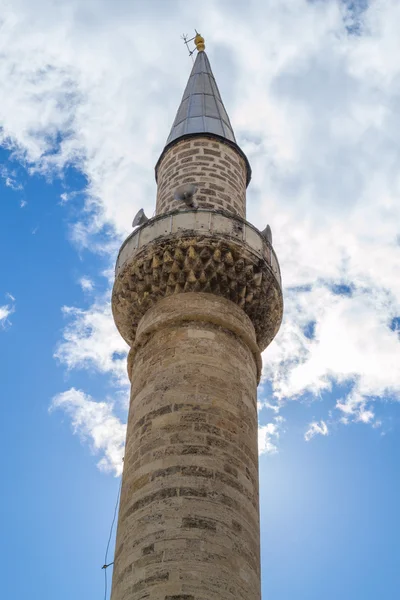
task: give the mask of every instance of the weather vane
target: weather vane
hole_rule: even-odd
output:
[[[184,34],[180,37],[182,38],[188,50],[189,54],[192,58],[193,61],[193,56],[192,56],[196,49],[197,49],[198,52],[204,51],[205,47],[204,38],[198,33],[196,29],[195,28],[196,35],[188,40],[188,34]],[[194,40],[195,48],[191,49],[190,50],[189,44]]]

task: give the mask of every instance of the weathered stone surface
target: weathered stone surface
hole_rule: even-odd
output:
[[[141,318],[156,302],[167,296],[190,292],[202,292],[224,297],[236,304],[249,316],[256,330],[257,341],[262,351],[278,332],[282,317],[283,307],[281,290],[276,278],[268,264],[250,251],[246,246],[220,234],[213,237],[193,235],[189,232],[180,232],[173,235],[167,235],[145,246],[119,274],[115,282],[113,292],[113,311],[114,319],[122,336],[130,344],[134,342],[137,326]]]
[[[199,189],[196,195],[196,200],[200,207],[223,209],[244,218],[246,213],[246,166],[244,160],[233,147],[225,143],[207,138],[196,137],[191,140],[185,140],[178,142],[168,150],[158,166],[157,175],[158,188],[156,213],[159,214],[185,207],[184,203],[177,202],[174,198],[174,192],[178,186],[187,183],[195,183]]]
[[[248,316],[236,305],[221,297],[193,292],[164,298],[147,311],[138,326],[130,357],[132,387],[116,548],[112,600],[138,600],[145,597],[155,599],[260,600],[257,421],[256,391],[257,379],[257,346],[254,328]]]

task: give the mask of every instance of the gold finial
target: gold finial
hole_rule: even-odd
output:
[[[197,34],[195,37],[194,42],[199,53],[200,52],[205,50],[205,46],[204,39],[201,35],[202,34],[197,33]]]

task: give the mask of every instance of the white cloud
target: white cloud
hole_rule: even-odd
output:
[[[61,409],[70,417],[74,433],[79,435],[83,441],[89,440],[93,452],[102,454],[102,458],[98,463],[98,467],[105,472],[112,472],[119,476],[122,472],[122,462],[124,450],[126,427],[113,413],[113,405],[106,402],[96,402],[91,397],[80,390],[72,388],[67,391],[59,394],[52,399],[50,410]]]
[[[320,435],[324,436],[328,435],[329,432],[327,424],[323,421],[321,420],[319,423],[314,421],[310,423],[304,437],[306,441],[310,441],[315,435]]]
[[[285,287],[285,320],[277,339],[265,353],[264,377],[270,379],[279,406],[308,392],[317,396],[337,383],[347,383],[351,391],[337,403],[338,415],[348,421],[374,423],[378,400],[400,398],[399,335],[388,326],[400,313],[399,243],[400,201],[400,148],[395,137],[400,124],[397,98],[400,93],[400,40],[396,26],[400,18],[400,4],[394,0],[375,0],[361,13],[337,1],[315,2],[300,0],[232,2],[205,0],[199,5],[177,1],[144,3],[104,0],[88,0],[82,12],[79,0],[70,0],[61,8],[48,0],[17,0],[3,8],[1,20],[3,49],[0,71],[0,121],[3,126],[0,138],[29,169],[49,176],[72,164],[84,174],[86,203],[81,220],[74,224],[73,238],[77,244],[115,255],[120,239],[129,231],[133,215],[142,206],[152,215],[155,202],[154,166],[169,131],[191,65],[177,31],[185,31],[195,16],[198,29],[204,33],[211,62],[241,147],[248,153],[254,176],[248,192],[248,218],[256,224],[271,223]],[[70,321],[56,354],[70,368],[90,366],[123,379],[125,346],[114,329],[108,305],[99,302],[86,311],[79,308],[65,309]],[[352,295],[334,294],[333,285],[351,285]],[[78,191],[66,188],[61,198],[64,203]],[[348,35],[349,27],[359,27],[359,35]],[[103,228],[107,235],[99,238],[94,234]]]
[[[64,315],[70,320],[63,332],[63,338],[56,349],[55,357],[69,369],[77,368],[94,369],[102,373],[110,374],[122,386],[126,386],[128,382],[126,371],[126,360],[128,347],[117,331],[112,318],[110,303],[94,304],[87,310],[71,307],[63,307]]]
[[[0,306],[0,323],[3,325],[7,320],[10,315],[13,311],[11,307],[8,305],[2,305],[4,306]]]
[[[270,422],[264,425],[259,425],[258,432],[258,445],[259,455],[268,454],[275,454],[278,452],[278,448],[277,443],[279,439],[282,426],[284,419],[280,416],[273,418],[273,422]]]
[[[0,328],[4,328],[10,325],[9,316],[15,312],[15,298],[9,293],[5,294],[9,299],[12,302],[7,304],[0,306]]]
[[[79,283],[81,287],[84,292],[89,292],[93,291],[94,287],[94,283],[93,282],[90,278],[86,277],[82,277],[81,279],[80,277]]]
[[[6,165],[0,164],[0,179],[3,179],[5,185],[15,191],[22,191],[23,187],[17,180],[17,175],[15,171],[9,169]]]
[[[299,398],[307,391],[316,396],[325,390],[330,390],[333,383],[350,384],[351,392],[337,403],[337,408],[348,416],[365,423],[372,422],[374,413],[367,405],[380,399],[400,397],[399,342],[398,333],[389,327],[391,320],[397,313],[397,302],[392,295],[377,289],[354,289],[351,296],[338,295],[323,283],[312,286],[309,290],[288,292],[286,302],[286,318],[276,342],[265,352],[265,368],[264,375],[272,380],[276,396],[281,399]],[[313,322],[313,338],[306,337],[305,330]]]

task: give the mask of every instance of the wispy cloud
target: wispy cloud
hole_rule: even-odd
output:
[[[319,435],[326,436],[329,432],[327,424],[322,420],[320,422],[316,422],[316,421],[310,423],[306,432],[305,433],[304,438],[307,442],[311,440],[314,436]]]
[[[86,277],[82,277],[81,279],[80,277],[79,283],[81,287],[84,292],[89,292],[93,291],[94,287],[94,283],[93,282],[90,278]]]
[[[23,187],[19,180],[18,182],[18,177],[15,171],[10,169],[4,164],[0,164],[0,179],[3,179],[5,185],[11,189],[15,191],[22,191]]]
[[[96,402],[91,397],[80,390],[72,388],[67,391],[59,394],[53,398],[49,411],[61,409],[70,417],[74,433],[79,435],[83,441],[89,441],[92,451],[97,454],[102,453],[102,457],[98,463],[98,467],[105,472],[112,472],[116,475],[120,475],[122,471],[126,426],[113,413],[113,404],[106,402]]]
[[[264,425],[260,425],[258,429],[258,449],[260,455],[267,454],[276,454],[278,451],[278,442],[282,428],[284,420],[281,416],[277,416],[270,422]]]
[[[71,307],[63,307],[63,313],[69,321],[63,333],[63,338],[56,349],[55,357],[69,369],[77,368],[92,369],[108,374],[123,386],[128,384],[126,372],[126,360],[128,347],[117,331],[111,315],[111,307],[109,303],[103,304],[94,304],[87,310]]]
[[[10,301],[9,303],[0,306],[0,328],[4,329],[5,328],[11,325],[9,318],[15,311],[15,298],[9,293],[7,293],[6,296]]]

